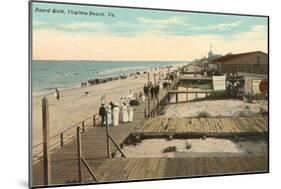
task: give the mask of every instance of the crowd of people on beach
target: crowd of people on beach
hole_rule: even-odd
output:
[[[117,76],[103,78],[91,79],[87,80],[87,82],[83,82],[81,83],[81,87],[84,87],[88,85],[96,85],[109,82],[117,80],[127,79],[130,75],[130,77],[134,76],[135,79],[138,77],[136,76],[141,74],[141,72],[135,72],[137,73],[124,74]],[[143,74],[147,73],[148,72],[143,72]]]
[[[100,78],[94,79],[90,79],[86,82],[81,83],[81,86],[87,86],[87,82],[90,85],[96,85],[100,84],[105,83],[116,80],[125,79],[129,76],[126,75],[122,75],[114,77]]]

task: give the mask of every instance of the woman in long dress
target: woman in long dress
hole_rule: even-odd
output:
[[[116,104],[113,109],[113,125],[116,126],[119,124],[119,108]]]
[[[124,123],[128,122],[128,114],[127,107],[126,103],[123,103],[122,107],[121,105],[121,114],[122,122],[124,122]]]
[[[134,107],[133,106],[129,106],[128,109],[128,121],[131,122],[133,121],[134,111]]]
[[[107,123],[109,126],[112,125],[112,112],[110,107],[107,107]]]

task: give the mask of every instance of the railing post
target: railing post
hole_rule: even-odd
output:
[[[61,133],[60,136],[60,144],[62,148],[64,144],[64,143],[63,139],[64,141],[63,137],[63,133]]]
[[[93,126],[96,126],[96,115],[93,115]]]
[[[155,100],[156,96],[155,92],[156,82],[156,74],[155,73],[153,74],[154,78],[154,89],[153,94],[154,92],[153,97],[153,117],[155,117],[155,108],[156,110]]]
[[[186,102],[188,102],[188,92],[186,94]],[[187,86],[186,91],[188,91],[188,88]]]
[[[82,133],[86,132],[85,131],[85,125],[83,120],[82,122]]]
[[[157,102],[157,106],[156,104],[157,111],[157,115],[159,115],[159,95],[158,93],[156,98]]]
[[[51,182],[51,167],[50,163],[49,140],[49,114],[48,105],[48,101],[45,96],[44,98],[43,96],[42,103],[42,116],[43,142],[43,179],[44,185],[49,185]]]
[[[144,118],[146,118],[146,109],[144,109]]]
[[[107,147],[107,155],[109,159],[110,157],[110,145],[109,141],[110,143],[109,138],[109,130],[108,125],[107,112],[105,118],[106,116],[106,133]]]
[[[148,114],[150,118],[150,90],[149,88],[148,95]],[[150,83],[150,74],[148,71],[148,87]]]
[[[82,177],[83,179],[82,173],[82,169],[81,154],[81,137],[80,128],[78,125],[77,130],[77,151],[78,167],[78,182],[82,182]]]

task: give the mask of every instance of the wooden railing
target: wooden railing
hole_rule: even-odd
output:
[[[96,113],[83,120],[76,123],[61,132],[60,132],[49,138],[49,151],[53,150],[59,147],[62,147],[67,143],[72,140],[76,137],[75,133],[75,129],[79,126],[81,127],[81,132],[84,133],[87,129],[92,127],[101,125],[101,120],[97,113]],[[43,154],[43,141],[39,143],[32,146],[32,151],[33,163],[35,163],[40,160]],[[108,136],[108,140],[111,140],[118,150],[119,151],[121,150],[119,146],[117,145],[116,144],[112,136]],[[135,92],[135,97],[137,100],[140,93],[138,92],[136,94]],[[121,152],[122,157],[126,157],[124,156],[126,155]]]
[[[68,128],[57,134],[54,134],[56,135],[50,137],[50,150],[52,150],[59,147],[62,147],[67,143],[72,140],[76,137],[75,132],[75,130],[77,126],[81,126],[81,132],[83,133],[89,128],[100,125],[101,120],[97,113],[93,115],[92,115],[85,119],[76,123]],[[33,160],[35,163],[38,159],[39,160],[43,153],[43,142],[40,142],[32,147],[32,154]]]
[[[119,146],[115,141],[111,135],[110,135],[108,122],[107,119],[108,121],[107,117],[107,113],[106,116],[106,126],[105,124],[106,129],[106,133],[107,149],[107,155],[109,159],[110,157],[110,141],[112,142],[121,155],[121,157],[124,157],[125,159],[126,156]],[[114,155],[111,156],[114,157]]]
[[[144,118],[153,117],[158,116],[159,115],[162,110],[163,112],[164,107],[162,105],[161,107],[161,102],[168,94],[169,90],[173,89],[177,84],[180,80],[182,75],[180,74],[179,76],[174,79],[170,85],[168,85],[164,90],[164,88],[160,91],[158,95],[152,99],[150,99],[150,92],[148,95],[148,107],[144,109]],[[153,106],[151,110],[150,104],[150,100],[154,101],[153,102]],[[156,104],[155,102],[156,100]]]
[[[84,157],[83,158],[82,151],[81,135],[82,134],[80,133],[84,131],[83,130],[81,131],[80,126],[76,127],[76,131],[77,147],[77,151],[78,167],[78,180],[79,182],[83,182],[83,177],[82,166],[82,162],[92,177],[95,182],[98,182],[98,180],[96,176],[91,168]]]

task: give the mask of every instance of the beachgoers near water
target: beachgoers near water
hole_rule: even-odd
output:
[[[148,93],[144,92],[144,88],[147,84],[147,73],[151,73],[151,80],[153,80],[153,73],[161,80],[158,79],[154,89],[154,84],[150,83],[149,86],[149,90],[155,90],[158,94],[161,87],[166,87],[170,81],[170,78],[166,78],[167,73],[178,69],[179,66],[185,63],[174,62],[174,64],[163,68],[163,64],[167,64],[167,62],[161,63],[160,61],[159,68],[153,68],[143,71],[138,71],[124,75],[104,78],[102,83],[93,83],[89,82],[84,86],[75,87],[66,89],[57,87],[40,95],[40,92],[33,95],[33,129],[32,127],[33,135],[33,144],[35,145],[42,142],[42,127],[41,129],[42,119],[41,115],[42,109],[42,97],[46,95],[49,103],[51,135],[51,137],[71,127],[78,122],[96,113],[99,113],[99,109],[103,102],[106,110],[110,110],[110,114],[116,114],[118,107],[120,116],[118,122],[126,122],[133,121],[132,106],[130,106],[129,102],[137,97],[140,101],[144,101],[147,97]],[[116,108],[109,107],[109,102],[112,102]],[[114,119],[112,120],[108,120],[110,124],[114,124]],[[49,63],[49,65],[56,67],[54,63]],[[94,81],[99,81],[102,79],[94,79]],[[139,68],[136,64],[134,69]],[[36,62],[35,64],[41,64]],[[50,72],[47,69],[46,72]],[[126,114],[128,111],[128,117]]]

